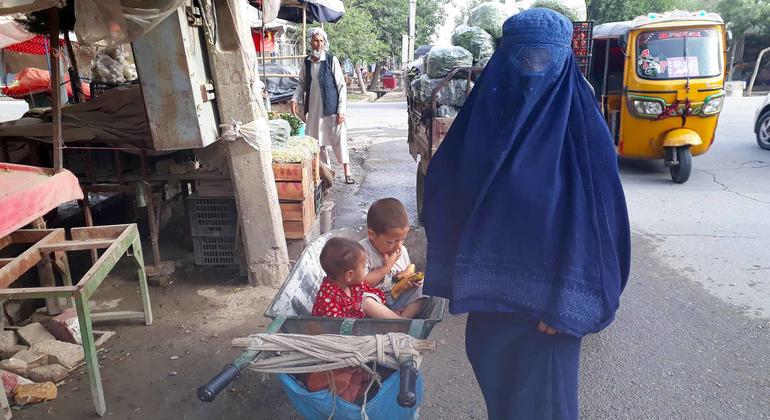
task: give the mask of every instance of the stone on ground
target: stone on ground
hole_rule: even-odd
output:
[[[38,323],[33,323],[19,329],[18,334],[23,342],[31,346],[35,345],[42,342],[56,339],[53,335],[48,332],[42,324]]]
[[[79,345],[53,340],[49,340],[44,342],[39,343],[31,348],[34,351],[48,356],[50,363],[57,363],[68,369],[72,369],[79,365],[84,359],[84,353],[83,348]]]

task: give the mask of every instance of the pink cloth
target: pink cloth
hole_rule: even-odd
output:
[[[23,227],[64,203],[83,198],[83,193],[76,176],[66,170],[55,175],[52,169],[5,163],[0,162],[0,239]]]

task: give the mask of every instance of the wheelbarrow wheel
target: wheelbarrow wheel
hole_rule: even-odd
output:
[[[677,159],[677,163],[670,166],[670,174],[672,179],[675,183],[682,184],[687,182],[690,177],[692,169],[692,155],[689,147],[677,147],[675,151]]]

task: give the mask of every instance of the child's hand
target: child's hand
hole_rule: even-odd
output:
[[[419,287],[423,284],[423,280],[419,280],[415,281],[409,281],[407,285],[406,286],[406,290],[410,290],[415,289]]]
[[[397,251],[391,254],[383,254],[384,264],[389,270],[393,267],[399,258],[400,256],[401,251],[399,248]]]

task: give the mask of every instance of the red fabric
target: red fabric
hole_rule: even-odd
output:
[[[2,92],[7,96],[18,99],[22,99],[32,94],[41,93],[46,93],[50,94],[51,88],[50,71],[34,68],[25,68],[16,75],[16,82],[9,86],[2,87]],[[72,97],[72,88],[69,82],[69,75],[64,75],[64,81],[68,97]],[[90,86],[86,83],[81,83],[81,88],[87,98],[90,97]]]
[[[275,32],[270,31],[266,31],[264,41],[265,52],[273,52],[275,49]],[[261,29],[252,29],[252,38],[257,52],[261,52],[262,44],[262,33]]]
[[[0,162],[0,239],[43,216],[60,205],[71,201],[84,198],[77,178],[70,172],[65,170],[55,175],[51,169],[5,163]]]
[[[361,367],[349,367],[330,371],[309,373],[305,381],[308,391],[315,392],[330,388],[330,383],[329,379],[333,377],[334,385],[334,389],[339,397],[351,403],[355,403],[363,397],[372,379],[370,374]]]
[[[32,39],[8,46],[4,49],[20,53],[34,55],[46,55],[48,42],[45,36],[38,35]],[[65,43],[64,39],[60,39],[60,46],[63,46]]]
[[[371,293],[377,295],[384,303],[386,300],[382,291],[362,283],[350,286],[351,296],[347,296],[341,288],[327,278],[324,279],[316,297],[312,312],[312,316],[351,318],[365,318],[366,316],[362,309],[363,293]]]
[[[386,89],[395,89],[396,87],[396,79],[393,77],[383,77],[382,79],[383,87]]]

